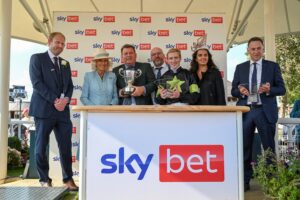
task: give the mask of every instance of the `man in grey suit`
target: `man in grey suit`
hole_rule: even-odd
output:
[[[284,95],[286,91],[279,65],[277,63],[263,59],[264,48],[262,39],[253,36],[248,42],[248,48],[247,50],[250,56],[250,61],[245,62],[237,65],[234,75],[232,86],[231,94],[239,99],[236,105],[246,106],[250,107],[250,111],[243,114],[243,131],[244,165],[244,187],[245,191],[250,190],[250,185],[249,185],[252,174],[251,157],[252,159],[252,145],[255,129],[257,128],[264,149],[270,149],[275,153],[275,143],[274,139],[276,128],[276,123],[278,119],[278,111],[276,97]]]
[[[36,128],[36,144],[35,151],[39,181],[43,187],[52,187],[52,181],[49,175],[49,163],[46,154],[46,149],[49,143],[49,137],[53,129],[58,145],[63,177],[63,181],[68,189],[72,191],[77,191],[78,189],[73,180],[71,144],[72,130],[72,124],[70,118],[70,113],[69,104],[73,91],[73,83],[72,83],[70,66],[69,62],[60,57],[59,56],[63,50],[65,45],[65,36],[59,32],[54,32],[49,35],[48,42],[49,50],[44,53],[40,53],[32,55],[30,61],[30,77],[33,87],[33,92],[30,105],[29,115],[34,117]]]
[[[155,77],[152,69],[150,63],[144,63],[136,62],[136,54],[135,47],[126,43],[121,49],[121,60],[125,63],[113,69],[113,71],[116,75],[117,79],[117,86],[119,97],[119,105],[152,105],[151,93],[156,89],[155,82]],[[133,93],[129,96],[123,94],[123,89],[126,85],[124,79],[120,73],[120,71],[127,69],[132,69],[136,71],[140,71],[141,75],[135,78],[133,85],[134,85],[134,89]]]

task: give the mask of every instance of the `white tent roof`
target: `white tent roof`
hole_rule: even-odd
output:
[[[38,21],[43,21],[43,17],[42,6],[45,11],[45,18],[52,19],[53,12],[58,11],[98,12],[142,12],[179,13],[226,13],[225,23],[227,27],[227,38],[228,42],[241,43],[246,41],[253,36],[263,36],[264,30],[264,0],[38,0],[13,0],[12,21],[12,37],[33,41],[40,43],[46,43],[46,38],[45,34],[38,32],[33,26],[33,14],[37,17]],[[275,33],[280,34],[300,31],[300,0],[274,0],[275,4]],[[234,39],[234,26],[235,22],[239,22],[237,27],[242,26],[243,21],[246,29],[241,28],[240,34]],[[250,14],[247,20],[243,20],[248,13]],[[50,22],[50,31],[52,28],[51,19]],[[240,11],[239,16],[236,14]],[[44,24],[46,30],[46,25]]]

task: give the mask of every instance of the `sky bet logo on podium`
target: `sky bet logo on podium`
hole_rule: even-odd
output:
[[[224,182],[224,147],[221,145],[161,145],[159,148],[159,180],[162,182]],[[130,173],[133,175],[137,176],[137,180],[143,180],[146,176],[150,165],[155,154],[148,154],[144,159],[136,153],[130,154],[126,152],[124,147],[120,147],[117,153],[111,153],[102,155],[100,159],[101,165],[101,174],[119,174]]]
[[[224,147],[221,145],[161,145],[159,151],[160,172],[159,176],[161,182],[224,182]]]
[[[101,171],[102,174],[110,174],[117,173],[121,174],[125,173],[125,170],[130,172],[132,174],[137,174],[138,176],[137,180],[141,180],[144,178],[153,156],[153,154],[149,154],[144,162],[138,154],[127,155],[126,156],[124,147],[120,147],[122,148],[119,148],[118,154],[106,154],[101,157],[101,163],[104,167]]]

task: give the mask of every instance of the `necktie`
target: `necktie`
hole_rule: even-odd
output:
[[[62,77],[61,72],[59,68],[58,59],[58,57],[54,57],[54,64],[55,70],[59,85],[59,88],[61,93],[63,92],[63,88]]]
[[[160,68],[156,68],[157,72],[156,79],[160,79],[161,77],[161,73],[162,67],[158,67]]]
[[[253,63],[253,70],[251,82],[252,86],[251,91],[252,89],[252,93],[257,93],[257,69],[256,64],[258,63]]]
[[[253,71],[251,79],[251,94],[255,96],[252,101],[252,105],[256,105],[258,100],[257,83],[257,69],[256,64],[258,63],[253,63]]]

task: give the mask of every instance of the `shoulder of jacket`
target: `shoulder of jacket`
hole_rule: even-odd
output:
[[[279,64],[273,61],[267,60],[265,60],[263,58],[262,63],[263,64],[273,65],[277,65]]]

